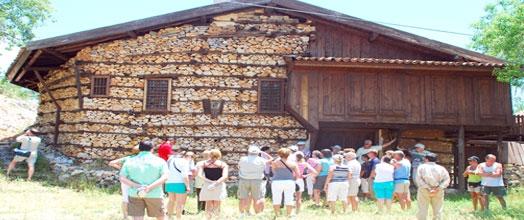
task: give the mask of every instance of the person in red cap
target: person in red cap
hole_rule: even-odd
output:
[[[172,151],[173,144],[177,143],[172,139],[167,139],[166,141],[159,145],[157,152],[158,152],[158,156],[168,162],[169,156],[173,154],[173,149]]]

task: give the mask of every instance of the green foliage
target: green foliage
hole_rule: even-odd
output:
[[[37,98],[38,93],[37,93],[33,91],[16,85],[10,83],[5,76],[5,75],[0,73],[0,95],[4,95],[8,97],[20,99],[33,99]]]
[[[17,46],[21,46],[28,41],[34,38],[33,29],[42,23],[42,22],[50,17],[51,8],[48,0],[0,0],[0,42],[7,42],[8,47]]]
[[[502,69],[497,69],[495,73],[500,81],[512,83],[514,85],[518,85],[523,84],[521,80],[524,76],[524,72],[523,68],[524,62],[524,0],[499,0],[494,4],[488,5],[485,9],[486,14],[476,23],[472,25],[475,30],[472,47],[480,51],[503,59],[507,61],[507,66]]]

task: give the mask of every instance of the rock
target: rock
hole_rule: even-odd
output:
[[[60,182],[67,182],[71,176],[68,174],[63,174],[59,176],[58,179]]]
[[[83,174],[85,172],[83,170],[77,169],[78,170],[73,170],[75,171],[71,172],[71,176],[76,176],[80,174]]]

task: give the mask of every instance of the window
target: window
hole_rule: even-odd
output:
[[[144,109],[148,111],[169,111],[170,107],[171,89],[171,79],[149,79],[146,81],[145,96],[145,101]]]
[[[258,113],[279,113],[283,112],[284,108],[284,80],[278,79],[259,79],[258,104]]]
[[[108,76],[93,76],[91,79],[91,96],[97,97],[101,97],[108,96],[109,94],[110,77]]]

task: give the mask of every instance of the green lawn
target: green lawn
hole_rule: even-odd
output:
[[[22,180],[24,176],[20,169],[15,173],[20,178],[6,178],[4,170],[0,169],[0,219],[121,219],[120,208],[120,196],[113,190],[102,190],[82,181],[73,181],[66,184],[57,184],[54,180],[52,174],[42,172],[36,175],[34,183]],[[497,201],[492,201],[491,205],[492,213],[471,212],[472,208],[469,199],[465,195],[446,196],[444,219],[524,219],[524,188],[517,188],[512,190],[507,198],[509,206],[509,210],[501,210]],[[397,204],[395,204],[392,213],[383,215],[373,214],[376,210],[375,204],[368,202],[362,203],[360,212],[354,213],[331,215],[327,209],[313,208],[310,201],[306,201],[302,212],[298,215],[297,219],[362,219],[415,219],[416,207],[416,202],[411,210],[402,212]],[[238,219],[237,200],[233,198],[228,198],[223,206],[223,219]],[[272,210],[267,208],[262,215],[258,216],[258,219],[271,219],[273,215]],[[195,213],[195,198],[189,198],[187,211]],[[203,214],[184,216],[188,219],[203,219]]]

